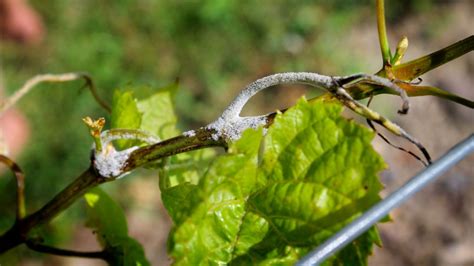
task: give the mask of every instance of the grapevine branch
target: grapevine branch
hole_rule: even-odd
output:
[[[100,151],[94,150],[90,168],[87,170],[41,209],[17,221],[14,226],[0,237],[0,253],[26,242],[32,243],[28,234],[34,227],[48,222],[69,206],[89,189],[103,183],[112,181],[141,166],[180,153],[207,147],[227,147],[229,142],[238,139],[243,131],[249,128],[266,127],[271,126],[276,113],[259,116],[240,117],[240,112],[253,95],[263,90],[276,85],[300,83],[309,85],[327,90],[333,97],[338,99],[353,111],[382,125],[395,134],[404,137],[417,144],[421,145],[404,131],[399,126],[354,100],[346,91],[345,87],[353,86],[363,82],[385,86],[400,94],[403,102],[401,112],[405,113],[408,109],[408,103],[406,93],[389,80],[371,75],[362,74],[340,77],[334,77],[305,72],[297,72],[293,73],[280,73],[261,78],[247,86],[224,111],[218,119],[206,126],[186,132],[179,136],[159,142],[142,132],[133,132],[116,129],[100,134],[100,141],[105,144],[111,140],[136,138],[146,142],[157,142],[143,147],[134,147],[121,151],[107,152],[106,148]]]
[[[356,85],[361,82],[366,82],[388,87],[400,93],[403,102],[402,109],[398,112],[407,113],[409,105],[407,95],[392,82],[386,79],[371,75],[362,74],[340,77],[325,76],[316,73],[302,72],[289,72],[276,74],[264,77],[250,84],[235,98],[218,119],[206,126],[194,131],[189,131],[180,136],[132,151],[128,159],[123,162],[120,173],[131,171],[135,168],[160,159],[164,156],[172,155],[176,152],[181,152],[209,146],[226,146],[228,142],[238,139],[243,131],[249,128],[268,127],[273,121],[274,113],[261,116],[253,116],[241,117],[239,113],[252,96],[265,89],[279,84],[305,84],[326,90],[353,111],[383,126],[396,135],[405,138],[419,147],[426,156],[428,161],[430,161],[429,155],[419,141],[412,137],[399,126],[379,114],[356,101],[347,93],[344,87]]]

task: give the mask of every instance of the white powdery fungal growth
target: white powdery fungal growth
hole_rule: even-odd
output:
[[[207,126],[206,125],[206,129],[215,131],[217,132],[211,135],[212,139],[216,141],[221,137],[227,138],[231,140],[236,140],[240,138],[242,133],[247,129],[250,128],[256,129],[261,126],[265,125],[267,121],[265,116],[257,116],[255,117],[238,117],[231,120],[226,120],[220,117],[215,121]]]
[[[102,132],[101,135],[101,139],[103,146],[107,146],[111,141],[128,139],[129,140],[139,140],[144,142],[148,144],[152,144],[156,143],[160,141],[160,138],[154,136],[144,131],[139,130],[119,129],[110,129],[112,130],[107,130]]]
[[[128,149],[122,151],[118,151],[109,143],[116,140],[139,140],[149,144],[157,143],[161,140],[157,137],[153,136],[146,132],[138,130],[118,129],[111,129],[101,133],[101,141],[104,148],[104,151],[99,152],[94,149],[95,153],[95,167],[101,176],[112,178],[119,178],[124,176],[128,173],[123,173],[122,170],[131,153],[135,150],[139,148],[139,146],[134,146]]]
[[[193,137],[197,134],[196,133],[194,130],[190,130],[183,133],[183,135],[187,137]]]
[[[95,167],[98,171],[101,176],[111,178],[118,178],[122,177],[127,174],[122,172],[123,167],[124,167],[127,160],[132,152],[139,148],[137,145],[128,149],[121,151],[117,151],[113,148],[108,149],[107,152],[101,153],[103,152],[96,152],[95,157],[95,162],[94,160]]]
[[[294,84],[296,83],[305,84],[326,89],[335,85],[332,77],[306,72],[290,72],[288,73],[281,73],[268,76],[257,80],[246,87],[231,103],[217,120],[206,126],[206,129],[215,131],[217,132],[211,135],[212,139],[217,141],[220,137],[227,138],[231,140],[235,140],[239,139],[243,131],[249,128],[253,128],[255,129],[266,124],[267,121],[265,116],[257,116],[241,117],[239,116],[246,103],[256,94],[262,90],[276,85],[285,84]]]
[[[286,73],[280,73],[264,77],[255,81],[247,86],[232,102],[223,113],[221,117],[234,117],[238,116],[247,102],[256,94],[262,90],[276,85],[289,84],[305,84],[326,89],[334,85],[333,81],[333,77],[321,75],[316,73],[304,72],[288,72]]]

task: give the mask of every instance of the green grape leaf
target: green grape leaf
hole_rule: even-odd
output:
[[[173,137],[179,134],[179,132],[176,127],[177,118],[174,109],[174,96],[178,88],[178,83],[175,83],[159,89],[151,95],[137,102],[138,110],[143,113],[143,119],[139,129],[141,129],[159,137],[165,139]]]
[[[108,196],[105,192],[98,188],[93,188],[87,192],[84,196],[86,202],[88,219],[86,225],[94,230],[100,243],[106,250],[109,255],[108,260],[109,264],[114,265],[149,265],[144,253],[143,247],[135,240],[128,236],[128,229],[125,216],[120,206]]]
[[[184,211],[190,214],[175,230],[170,240],[171,253],[177,265],[197,265],[207,262],[211,264],[227,263],[232,260],[233,251],[238,245],[242,251],[243,244],[236,241],[240,226],[245,217],[246,197],[256,185],[257,158],[259,143],[262,135],[260,131],[246,131],[242,137],[242,141],[238,141],[232,146],[229,154],[219,157],[201,180],[195,189],[193,197],[188,197],[194,202],[189,205],[184,206]],[[261,217],[257,217],[259,227],[250,226],[246,228],[247,235],[252,233],[257,236],[253,241],[257,241],[265,235],[265,230],[268,226]],[[248,247],[257,243],[249,241],[244,244]]]
[[[174,110],[174,100],[176,92],[178,88],[178,82],[174,83],[159,89],[154,89],[150,87],[131,87],[127,88],[128,92],[133,90],[139,96],[137,100],[133,98],[131,92],[117,93],[117,103],[114,108],[119,108],[124,111],[128,108],[131,113],[140,115],[142,118],[133,120],[140,123],[133,124],[133,128],[138,128],[163,139],[174,137],[180,133],[176,126],[177,120]],[[207,168],[210,161],[215,154],[213,150],[208,149],[190,152],[176,155],[154,164],[147,165],[148,168],[156,168],[160,170],[160,186],[162,193],[162,198],[165,205],[170,209],[176,209],[171,215],[177,221],[183,212],[173,207],[178,204],[182,204],[186,198],[181,198],[192,191],[193,185],[197,184],[199,179]],[[172,188],[179,184],[183,184],[184,187]],[[116,112],[120,115],[124,114]],[[135,115],[135,119],[139,116]]]
[[[142,119],[142,115],[137,107],[137,103],[131,91],[123,91],[117,90],[114,92],[113,101],[111,119],[111,128],[133,129],[139,129],[141,124]],[[117,142],[118,149],[122,149],[131,146],[136,142],[128,140],[121,140]]]
[[[167,139],[178,135],[181,133],[176,127],[177,119],[174,109],[175,94],[178,89],[178,83],[176,82],[157,90],[142,89],[143,98],[138,101],[138,109],[143,113],[143,117],[140,129],[146,131],[163,139]],[[172,157],[164,163],[156,165],[149,165],[148,168],[164,168],[164,172],[160,176],[160,184],[168,184],[164,187],[171,187],[179,183],[188,182],[192,184],[196,184],[203,170],[207,169],[207,163],[214,154],[213,150],[201,150],[180,154]]]
[[[193,208],[196,202],[194,199],[196,196],[196,192],[197,186],[188,182],[183,182],[182,184],[164,189],[162,189],[162,199],[163,203],[175,224],[181,224],[186,217],[188,217],[190,212]],[[164,179],[163,178],[160,174],[160,179]]]
[[[217,158],[197,184],[182,183],[173,187],[173,198],[177,201],[172,207],[165,205],[176,223],[169,239],[169,249],[177,265],[220,264],[230,263],[238,265],[261,264],[292,264],[332,235],[379,200],[378,192],[383,188],[376,174],[386,166],[371,146],[372,131],[340,116],[343,107],[338,103],[318,101],[310,103],[303,99],[283,114],[278,114],[264,138],[261,130],[247,130],[238,141],[230,145],[228,153]],[[380,244],[376,229],[371,229],[327,262],[330,266],[350,261],[355,265],[366,265],[373,244]]]
[[[160,186],[162,193],[163,202],[171,209],[175,209],[173,205],[181,204],[181,195],[187,195],[193,186],[198,183],[199,178],[207,168],[208,164],[215,153],[212,150],[206,149],[175,155],[168,159],[163,163],[147,166],[150,168],[156,168],[160,169]],[[144,98],[138,101],[138,108],[143,114],[143,119],[140,128],[141,129],[156,135],[163,139],[174,137],[180,133],[176,126],[177,120],[174,110],[174,100],[176,92],[179,87],[177,82],[161,88],[154,92],[147,91]],[[177,219],[180,214],[173,212],[172,216]],[[183,184],[183,188],[172,188],[179,184]]]
[[[215,155],[214,151],[210,149],[204,149],[181,154],[171,157],[163,168],[160,174],[160,188],[162,192],[177,185],[187,183],[196,185],[207,169],[209,164],[213,159]]]

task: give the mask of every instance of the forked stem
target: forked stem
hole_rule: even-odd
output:
[[[94,84],[90,76],[84,73],[66,73],[62,74],[46,74],[38,75],[30,79],[18,90],[10,97],[0,104],[0,115],[5,111],[11,107],[19,100],[29,92],[37,85],[44,82],[64,82],[82,79],[86,80],[86,85],[90,90],[93,96],[98,103],[106,110],[110,113],[111,109],[106,102],[102,100],[99,96],[97,92]]]

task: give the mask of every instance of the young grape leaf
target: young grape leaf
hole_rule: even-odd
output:
[[[142,246],[135,240],[128,236],[128,229],[125,216],[120,206],[108,196],[105,192],[98,188],[93,188],[84,195],[87,207],[88,220],[86,225],[94,230],[100,243],[106,250],[109,255],[107,259],[110,265],[149,265],[144,253]]]
[[[111,119],[111,128],[137,129],[141,126],[142,115],[138,109],[136,101],[131,91],[123,91],[115,90],[113,98],[113,105]]]
[[[178,89],[178,83],[176,82],[157,90],[143,99],[139,100],[137,104],[139,110],[143,113],[143,117],[140,129],[158,136],[162,139],[167,139],[178,135],[181,133],[176,127],[177,119],[174,109],[175,94]],[[188,182],[192,184],[196,184],[202,169],[206,169],[209,158],[215,153],[209,150],[203,150],[180,154],[169,158],[166,163],[158,164],[158,168],[164,168],[160,175],[160,184],[167,184],[161,188],[163,189],[174,186],[179,183]],[[152,164],[148,167],[154,167]]]
[[[386,166],[371,146],[372,132],[340,116],[341,104],[318,101],[310,103],[303,99],[294,107],[276,117],[266,136],[262,138],[262,131],[246,130],[241,139],[230,145],[228,153],[217,158],[197,185],[191,187],[187,182],[174,186],[173,197],[180,204],[165,205],[176,223],[169,240],[170,251],[177,265],[214,264],[292,264],[380,199],[378,193],[382,187],[376,174]],[[328,263],[337,265],[339,260],[347,262],[354,258],[354,265],[365,265],[373,243],[379,243],[376,232],[366,234],[350,245]]]
[[[183,184],[183,190],[188,191],[194,185],[198,183],[199,178],[207,168],[208,164],[215,153],[209,149],[180,154],[167,159],[165,162],[155,165],[149,165],[148,167],[161,169],[160,174],[160,187],[163,193],[162,198],[165,204],[170,208],[174,208],[172,205],[182,201],[179,200],[180,195],[187,195],[187,192],[176,193],[176,190],[181,190],[181,188],[173,189],[177,184]],[[174,83],[154,91],[148,90],[145,97],[137,101],[138,110],[144,115],[139,129],[149,132],[158,136],[162,139],[170,138],[178,135],[181,133],[176,127],[177,119],[174,110],[174,100],[178,87],[178,83]],[[171,189],[168,191],[164,190]]]
[[[143,119],[140,126],[141,129],[159,137],[165,139],[173,137],[179,134],[179,132],[176,127],[177,118],[174,109],[174,95],[178,87],[178,83],[174,83],[159,89],[151,95],[143,99],[140,99],[137,103],[138,110],[143,114]]]
[[[111,128],[132,129],[137,129],[140,127],[142,119],[142,115],[138,109],[136,101],[131,91],[121,91],[117,90],[114,92],[113,101],[111,119]],[[118,149],[121,149],[132,146],[136,142],[128,140],[121,140],[117,142]]]
[[[177,120],[174,110],[174,98],[178,87],[178,83],[174,83],[156,90],[150,87],[128,88],[123,92],[117,91],[114,96],[114,102],[112,116],[112,128],[123,128],[140,129],[164,139],[174,137],[180,133],[176,126]],[[164,203],[169,209],[176,210],[170,213],[177,220],[185,214],[180,210],[187,201],[187,197],[202,176],[214,154],[213,150],[207,149],[177,155],[154,164],[147,165],[148,168],[158,168],[160,171],[160,188],[162,192],[162,198]],[[135,99],[132,94],[132,90],[141,95],[141,99]],[[127,142],[126,145],[139,144],[136,142]],[[182,184],[182,186],[174,188],[177,184]],[[176,208],[175,205],[181,205]]]

